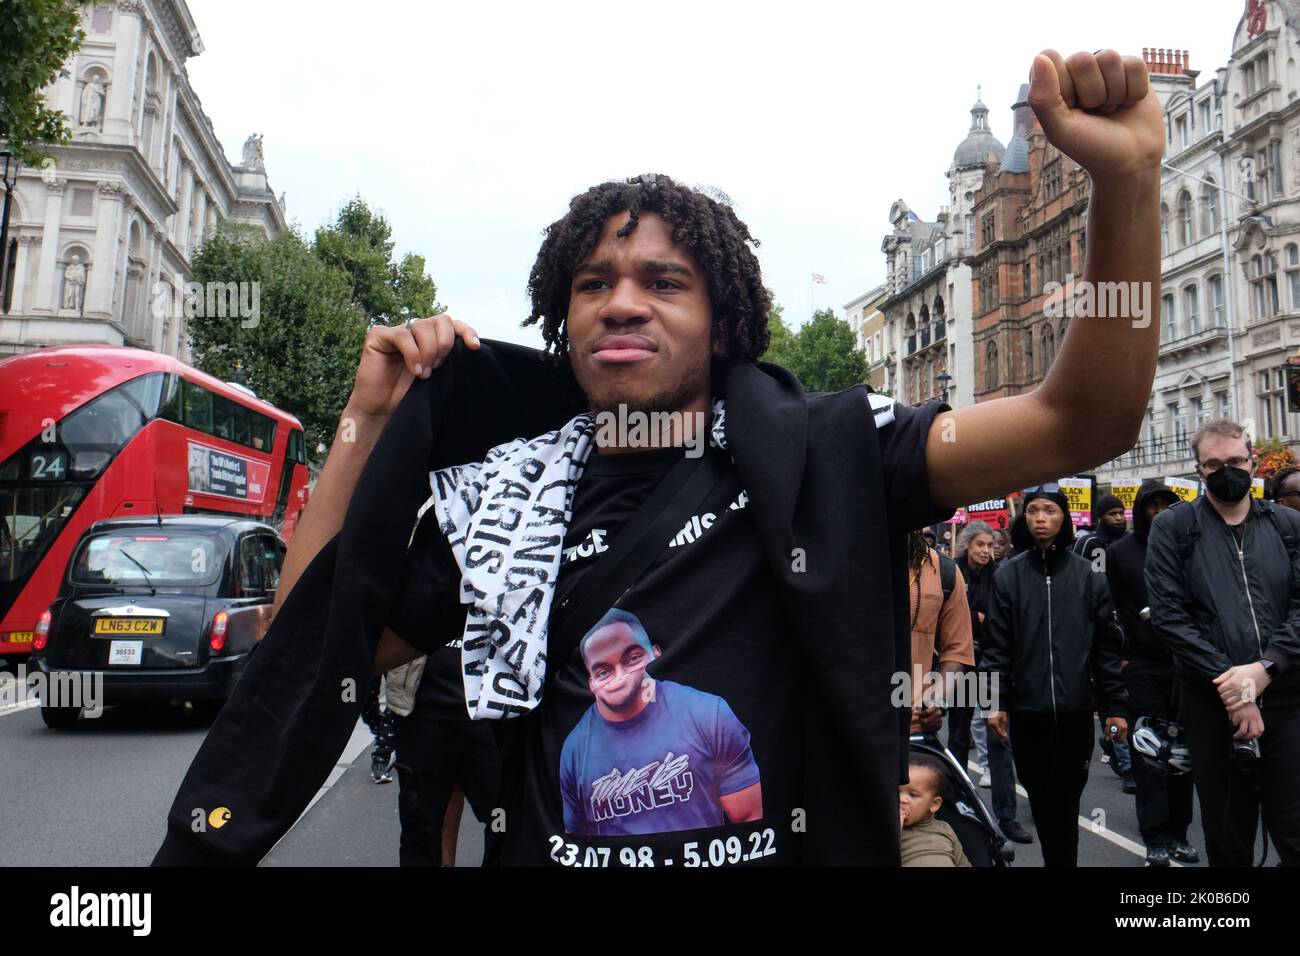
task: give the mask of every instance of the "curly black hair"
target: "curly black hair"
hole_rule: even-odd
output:
[[[728,364],[757,360],[767,349],[770,337],[768,323],[772,297],[763,284],[759,262],[749,245],[759,246],[723,195],[722,202],[657,173],[596,185],[571,200],[568,213],[548,227],[528,281],[531,311],[523,326],[540,322],[547,353],[567,362],[568,347],[566,321],[574,269],[594,247],[609,217],[625,211],[629,218],[616,235],[624,238],[636,228],[640,212],[655,212],[672,225],[672,241],[683,246],[706,275],[713,318],[713,340],[718,347],[717,359]]]

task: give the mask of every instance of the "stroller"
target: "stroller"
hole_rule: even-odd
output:
[[[1014,845],[1002,835],[993,817],[980,798],[977,790],[965,770],[934,734],[916,733],[909,737],[909,751],[915,754],[927,754],[940,760],[947,769],[942,805],[935,816],[952,827],[961,845],[963,851],[973,867],[1008,867],[1015,857]]]

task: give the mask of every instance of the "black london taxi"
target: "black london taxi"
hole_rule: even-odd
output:
[[[274,528],[254,520],[186,514],[182,516],[117,518],[95,522],[83,533],[63,577],[57,598],[38,621],[29,669],[44,675],[37,678],[50,693],[42,699],[41,714],[48,727],[70,727],[86,712],[108,705],[181,700],[214,712],[229,694],[268,627],[286,545]],[[75,684],[83,699],[65,691]]]

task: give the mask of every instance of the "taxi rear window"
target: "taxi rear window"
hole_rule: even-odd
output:
[[[144,532],[120,533],[94,536],[83,542],[72,564],[70,578],[72,583],[84,585],[107,584],[122,586],[172,587],[177,586],[205,586],[214,582],[220,570],[216,539],[194,534],[160,533]]]

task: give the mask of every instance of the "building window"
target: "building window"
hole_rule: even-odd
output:
[[[986,390],[996,389],[998,385],[998,370],[997,366],[998,358],[997,346],[995,341],[989,341],[986,347],[985,366],[985,386]]]
[[[1202,129],[1202,136],[1211,131],[1213,125],[1212,104],[1208,98],[1199,104],[1200,121]]]
[[[1035,375],[1033,341],[1034,333],[1032,329],[1024,331],[1024,348],[1025,380],[1032,381]]]
[[[1219,230],[1218,196],[1219,191],[1212,179],[1207,179],[1202,188],[1202,202],[1205,213],[1204,220],[1204,234],[1210,234]]]
[[[1255,291],[1252,297],[1254,319],[1259,320],[1270,318],[1278,314],[1279,306],[1276,257],[1270,252],[1263,256],[1257,255],[1251,259],[1251,281]]]
[[[1280,198],[1283,194],[1283,184],[1282,175],[1280,142],[1275,139],[1270,142],[1269,150],[1270,154],[1270,162],[1269,166],[1272,176],[1272,195],[1276,198]]]
[[[1256,152],[1255,175],[1257,189],[1255,195],[1259,204],[1266,205],[1271,201],[1270,189],[1273,177],[1272,149],[1268,148],[1261,148]]]
[[[1257,399],[1260,423],[1262,427],[1261,437],[1285,438],[1290,435],[1289,418],[1286,407],[1285,382],[1285,372],[1279,368],[1271,374],[1269,370],[1260,373],[1260,387]]]
[[[1166,436],[1171,442],[1176,443],[1180,442],[1183,426],[1179,416],[1179,406],[1177,402],[1166,404]]]
[[[1218,392],[1216,395],[1216,403],[1218,411],[1217,417],[1224,418],[1230,418],[1229,397],[1227,392]]]
[[[1193,243],[1195,239],[1193,205],[1190,194],[1184,191],[1180,194],[1178,202],[1179,212],[1180,243],[1185,246]]]
[[[1175,298],[1173,294],[1165,294],[1162,298],[1162,308],[1164,315],[1164,338],[1166,342],[1173,342],[1177,337],[1177,321],[1175,311]]]
[[[1188,336],[1196,335],[1200,330],[1199,300],[1198,287],[1194,284],[1183,289],[1184,309],[1186,321],[1186,332]]]
[[[1062,192],[1062,180],[1061,165],[1059,160],[1054,160],[1043,169],[1043,176],[1045,193],[1048,200],[1056,198]]]
[[[1188,145],[1188,122],[1186,116],[1181,116],[1176,119],[1175,124],[1176,138],[1179,149],[1185,149]]]
[[[1244,76],[1246,95],[1249,96],[1263,89],[1269,83],[1268,54],[1266,53],[1242,66]]]
[[[1226,326],[1224,308],[1222,275],[1213,275],[1206,280],[1209,292],[1209,298],[1212,311],[1212,320],[1214,328],[1221,328]]]
[[[1169,210],[1167,205],[1162,202],[1160,209],[1161,231],[1161,243],[1162,255],[1168,255],[1170,251],[1169,242]]]
[[[995,214],[992,212],[988,212],[981,218],[981,241],[982,245],[986,246],[994,241],[995,235]]]

